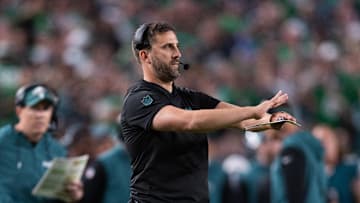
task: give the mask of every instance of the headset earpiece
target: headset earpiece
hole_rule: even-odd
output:
[[[28,89],[29,89],[29,87],[33,86],[31,85],[29,86],[24,86],[18,89],[15,96],[15,105],[18,106],[25,106],[24,102],[24,98]]]
[[[139,51],[145,49],[150,48],[151,46],[147,34],[148,36],[148,31],[150,24],[148,23],[144,23],[146,24],[143,24],[136,30],[133,41],[133,45],[135,49]]]

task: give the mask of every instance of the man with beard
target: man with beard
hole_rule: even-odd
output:
[[[237,128],[243,130],[245,126],[267,121],[273,121],[281,118],[295,120],[292,116],[284,112],[268,114],[268,110],[279,106],[287,101],[288,96],[280,91],[273,97],[255,106],[241,107],[220,101],[203,93],[176,86],[173,81],[180,76],[181,54],[179,48],[179,43],[173,27],[167,23],[155,22],[141,25],[136,31],[132,43],[133,52],[143,71],[143,78],[128,90],[124,103],[121,118],[121,124],[125,144],[130,155],[133,173],[131,178],[130,201],[138,203],[145,202],[209,202],[208,187],[208,146],[206,132],[227,128]]]

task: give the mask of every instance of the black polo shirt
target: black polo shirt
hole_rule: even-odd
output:
[[[184,109],[189,110],[210,109],[215,108],[219,101],[205,94],[174,86],[172,94],[158,85],[142,80],[129,89],[125,99],[121,117],[121,122],[124,141],[130,154],[133,173],[131,179],[131,197],[139,202],[208,202],[208,151],[207,138],[204,134],[196,133],[174,132],[160,132],[152,129],[152,121],[157,112],[163,107],[167,105],[172,105]]]

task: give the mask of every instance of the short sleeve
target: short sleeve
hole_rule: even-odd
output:
[[[183,99],[188,99],[192,100],[189,102],[191,103],[193,108],[196,109],[212,109],[216,108],[216,107],[220,101],[217,99],[206,94],[201,92],[188,89],[184,88],[180,89],[180,90],[183,95]]]
[[[152,125],[152,121],[155,116],[160,109],[170,103],[164,95],[156,94],[154,92],[146,91],[142,91],[138,92],[130,93],[126,99],[123,106],[122,115],[122,120],[132,126],[136,126],[141,128],[145,130],[150,130]]]
[[[212,109],[216,107],[220,101],[219,100],[212,97],[206,94],[199,92],[194,92],[198,95],[197,97],[199,100],[200,105],[201,109]]]

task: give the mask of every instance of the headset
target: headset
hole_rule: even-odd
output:
[[[151,45],[149,39],[149,28],[153,25],[155,25],[152,23],[145,23],[141,25],[136,31],[133,38],[133,48],[137,51],[139,51],[145,49],[150,49],[151,47]],[[182,65],[184,70],[188,70],[190,68],[190,64],[186,63],[184,63],[180,61],[179,63]],[[171,27],[170,30],[175,30],[175,29]]]
[[[18,106],[24,107],[25,105],[25,99],[27,94],[32,90],[38,87],[42,87],[46,89],[46,90],[49,94],[52,97],[54,110],[53,111],[51,120],[49,128],[49,130],[56,130],[57,128],[58,123],[57,112],[57,107],[59,102],[59,98],[56,92],[45,84],[33,84],[29,85],[26,85],[21,87],[16,91],[15,100],[15,105]]]
[[[134,49],[138,50],[139,51],[144,49],[148,49],[151,48],[151,45],[148,38],[148,31],[151,24],[149,23],[144,23],[137,29],[134,35],[133,41],[133,45]]]

